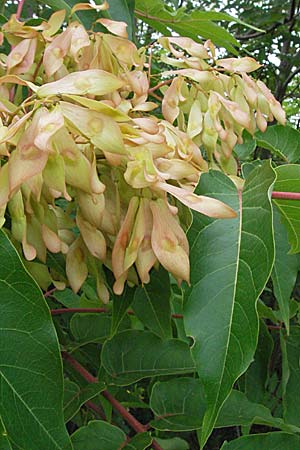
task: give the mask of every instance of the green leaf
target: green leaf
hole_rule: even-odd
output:
[[[50,6],[53,10],[61,10],[65,9],[66,10],[66,14],[69,15],[73,6],[74,6],[75,2],[71,0],[67,1],[63,0],[40,0],[40,3]]]
[[[206,405],[203,387],[198,379],[188,378],[184,377],[163,382],[159,381],[155,383],[152,389],[150,400],[150,407],[157,418],[151,422],[151,426],[158,430],[175,431],[190,431],[201,427],[202,421],[205,411]]]
[[[249,158],[253,153],[255,149],[257,144],[255,138],[249,133],[245,130],[244,129],[243,136],[243,143],[241,144],[236,144],[234,148],[234,151],[240,160],[245,160]]]
[[[229,394],[235,381],[247,369],[253,358],[257,342],[258,328],[258,321],[256,309],[256,302],[270,275],[274,259],[274,249],[270,190],[275,179],[275,174],[268,161],[261,166],[253,170],[246,181],[243,193],[240,199],[236,189],[232,182],[223,174],[215,171],[202,175],[196,192],[220,199],[240,213],[238,218],[229,220],[213,219],[194,213],[194,222],[188,234],[190,245],[191,277],[191,287],[185,290],[184,322],[187,334],[194,339],[192,354],[197,366],[200,379],[204,386],[207,398],[207,410],[204,418],[201,445],[203,447],[212,430],[221,406]]]
[[[170,27],[176,32],[182,36],[186,36],[191,38],[199,42],[199,34],[204,40],[211,39],[215,45],[219,46],[223,46],[229,51],[236,53],[234,46],[239,47],[238,41],[226,30],[213,22],[208,20],[207,21],[199,20],[196,16],[195,18],[195,13],[191,13],[190,18],[186,19],[182,19],[177,22],[179,23],[171,23]]]
[[[255,137],[259,146],[267,149],[279,156],[287,162],[292,163],[299,162],[300,158],[300,132],[294,128],[287,126],[279,125],[275,125],[267,128],[266,132],[256,132]]]
[[[71,439],[73,444],[74,450],[93,450],[97,449],[106,450],[114,450],[119,449],[126,439],[125,433],[117,427],[106,422],[98,420],[99,421],[90,421],[87,426],[79,428],[76,432],[72,434]]]
[[[105,343],[102,350],[102,363],[105,369],[111,376],[114,383],[118,385],[126,385],[131,384],[143,378],[154,376],[191,373],[196,369],[191,357],[189,347],[185,342],[175,339],[164,341],[154,334],[149,332],[136,330],[129,330],[117,334]]]
[[[81,307],[80,302],[80,297],[76,294],[71,290],[71,289],[67,288],[62,291],[58,291],[58,290],[53,293],[53,297],[64,306],[67,308],[77,308]]]
[[[129,308],[134,298],[135,288],[129,288],[126,284],[124,291],[122,295],[113,295],[112,317],[111,330],[111,335],[114,335],[117,331]]]
[[[274,294],[278,303],[281,314],[281,319],[284,323],[288,334],[289,332],[290,308],[290,298],[297,279],[297,274],[300,267],[300,259],[299,255],[294,255],[288,254],[290,247],[288,241],[287,231],[285,227],[281,222],[279,213],[276,207],[274,209],[274,221],[275,251],[275,260],[272,275]]]
[[[81,296],[74,293],[71,289],[67,288],[61,291],[55,291],[52,295],[56,300],[67,308],[99,308],[103,307],[103,304],[94,290],[94,289],[85,282],[82,288],[83,292]]]
[[[129,39],[133,39],[134,18],[132,8],[134,6],[125,0],[107,0],[109,4],[109,10],[102,12],[98,12],[95,10],[78,12],[72,16],[73,19],[80,20],[87,29],[91,28],[93,22],[95,22],[99,17],[104,16],[113,20],[118,21],[123,21],[127,23],[127,31]],[[68,15],[70,14],[71,8],[79,1],[75,0],[66,0],[68,1],[60,0],[45,0],[45,3],[52,7],[54,9],[66,9]],[[104,2],[101,0],[96,0],[95,3],[97,4],[101,4]]]
[[[284,373],[283,375],[283,379],[287,379],[283,392],[283,404],[284,410],[283,417],[286,422],[300,427],[300,394],[299,389],[300,369],[299,365],[300,353],[300,326],[292,326],[290,329],[290,335],[285,340],[286,352],[285,356],[286,360],[285,362],[286,368],[283,366]]]
[[[180,318],[173,318],[173,323],[176,328],[175,332],[177,337],[182,340],[188,343],[189,343],[189,339],[186,334],[183,321],[182,319],[183,315],[183,294],[182,292],[178,293],[173,291],[174,287],[173,285],[171,301],[172,309],[172,313],[177,315],[177,314],[181,316]],[[178,287],[176,284],[176,288],[178,289]]]
[[[157,418],[151,422],[151,426],[158,430],[167,431],[189,431],[201,428],[206,406],[203,387],[198,379],[188,378],[180,378],[162,382],[157,382],[153,387],[150,400],[150,406]],[[260,404],[249,401],[245,394],[233,389],[229,396],[224,403],[220,411],[215,427],[219,428],[235,426],[245,426],[254,424],[265,425],[282,429],[285,431],[300,431],[298,428],[290,426],[284,423],[282,419],[273,417],[269,409]]]
[[[72,449],[71,444],[64,425],[62,408],[63,390],[62,364],[56,334],[47,305],[38,286],[25,269],[15,249],[5,234],[0,231],[0,338],[1,344],[0,367],[0,414],[9,439],[14,447],[38,450]]]
[[[2,14],[0,14],[0,26],[2,26],[8,21],[7,17]]]
[[[171,320],[171,310],[170,301],[171,293],[169,273],[161,267],[160,267],[159,271],[151,271],[151,282],[143,286],[139,286],[136,290],[134,297],[134,301],[132,305],[133,310],[136,315],[143,324],[163,339],[167,339],[172,337]]]
[[[47,267],[51,270],[51,274],[53,272],[59,279],[61,282],[62,280],[66,281],[65,265],[65,261],[63,256],[61,253],[57,254],[52,254],[54,253],[47,252],[47,258],[46,263]]]
[[[178,437],[175,437],[167,439],[156,438],[157,443],[158,443],[163,450],[189,450],[189,444],[184,440]]]
[[[105,16],[110,17],[109,13],[106,11],[99,12],[95,10],[88,10],[84,11],[80,11],[72,15],[71,19],[78,21],[83,24],[88,31],[92,26],[93,22],[94,22],[99,18],[105,15]],[[78,3],[78,0],[38,0],[43,4],[51,7],[52,10],[60,10],[64,9],[66,12],[66,21],[70,16],[71,10],[74,5]],[[101,0],[95,0],[94,4],[101,4],[104,2]],[[82,3],[88,3],[87,1]]]
[[[281,432],[270,432],[272,433],[258,434],[250,435],[241,437],[228,443],[224,443],[220,450],[266,450],[294,450],[300,447],[300,437],[292,434]]]
[[[92,342],[97,342],[102,343],[110,335],[111,323],[111,317],[105,314],[97,314],[93,313],[89,314],[85,313],[77,313],[79,314],[74,314],[70,322],[70,330],[76,341],[81,345],[85,345]]]
[[[216,428],[230,427],[239,425],[242,426],[246,426],[254,424],[263,425],[284,430],[284,431],[299,432],[300,429],[287,424],[280,418],[274,418],[271,413],[270,410],[263,405],[249,401],[244,393],[236,390],[233,390],[225,402],[221,410],[216,423]]]
[[[146,433],[140,433],[136,434],[124,448],[124,450],[143,450],[147,448],[148,448],[152,441],[152,438],[149,433],[145,432]]]
[[[55,11],[58,10],[65,10],[66,12],[66,19],[70,16],[71,10],[74,5],[79,2],[76,0],[39,0],[42,4],[46,5]],[[72,18],[80,22],[88,29],[91,23],[89,19],[90,14],[85,14],[81,13],[79,18],[78,14],[73,14]],[[88,13],[91,11],[84,11],[84,13]],[[94,14],[94,11],[91,12]]]
[[[271,307],[268,307],[260,298],[257,303],[257,310],[260,318],[263,319],[268,319],[275,323],[278,321],[277,312],[278,311],[274,311]]]
[[[250,162],[246,162],[242,164],[241,169],[243,178],[246,179],[247,179],[252,171],[253,170],[258,167],[261,167],[262,163],[262,160],[257,159],[255,160]]]
[[[9,442],[7,437],[7,433],[0,418],[0,450],[12,450],[12,448]]]
[[[213,11],[204,11],[192,10],[192,12],[186,12],[184,7],[175,9],[166,6],[166,2],[159,0],[136,0],[136,5],[135,14],[142,20],[147,23],[153,28],[166,36],[170,35],[170,29],[178,33],[183,36],[190,37],[198,42],[200,36],[205,39],[211,39],[217,45],[225,47],[228,50],[236,54],[237,53],[235,48],[240,46],[239,42],[224,28],[213,22],[217,21],[236,22],[257,30],[259,29],[240,21],[234,17],[225,13]]]
[[[236,53],[234,46],[239,47],[239,42],[226,30],[212,21],[217,21],[224,20],[232,22],[237,21],[233,17],[223,13],[200,11],[194,11],[186,14],[183,8],[175,10],[166,7],[164,2],[160,0],[153,0],[150,2],[146,0],[136,0],[136,5],[135,14],[142,20],[147,23],[156,30],[167,36],[170,35],[169,28],[183,36],[189,37],[197,41],[199,40],[199,35],[205,39],[211,39],[216,45],[223,46],[234,53]]]
[[[289,242],[291,246],[290,253],[296,253],[300,252],[300,200],[293,200],[273,199],[274,204],[276,205],[280,212],[282,220],[287,229]],[[274,187],[274,191],[293,192],[300,192],[300,165],[290,164],[277,167],[276,170],[277,178]]]
[[[65,380],[64,393],[64,406],[63,404],[64,418],[65,422],[67,422],[74,417],[84,403],[93,398],[103,391],[105,388],[105,383],[96,383],[90,384],[82,388],[77,384],[69,380]]]
[[[265,396],[266,384],[268,380],[269,374],[270,361],[274,346],[273,341],[265,322],[260,320],[258,343],[254,357],[254,360],[246,372],[244,378],[245,385],[244,390],[249,400],[257,403],[262,402]]]

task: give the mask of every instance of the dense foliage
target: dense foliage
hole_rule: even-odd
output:
[[[113,0],[95,5],[59,0],[50,0],[33,4],[7,2],[0,18],[0,228],[0,429],[0,448],[32,450],[72,449],[76,450],[161,449],[242,449],[271,448],[294,449],[300,445],[300,400],[298,390],[300,343],[299,310],[300,228],[300,133],[286,122],[284,110],[269,89],[265,69],[249,55],[251,44],[243,49],[230,32],[250,26],[221,11],[211,12],[154,0]],[[263,30],[253,27],[247,34],[260,35]]]

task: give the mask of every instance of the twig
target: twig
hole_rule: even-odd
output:
[[[106,421],[107,420],[105,415],[99,406],[90,401],[88,401],[85,403],[85,407],[86,406],[90,409],[97,413],[102,419]]]
[[[116,399],[106,390],[100,393],[110,402],[113,407],[124,419],[137,433],[141,433],[145,432],[148,428],[143,425]],[[87,381],[91,383],[98,383],[98,379],[88,372],[78,361],[74,359],[71,355],[64,351],[62,352],[62,356],[82,377]],[[152,445],[153,449],[158,450],[163,450],[157,442],[153,440]]]
[[[110,313],[108,312],[110,311],[105,308],[61,308],[57,309],[51,309],[51,313],[53,316],[68,313],[74,313],[78,312],[79,313]],[[172,314],[172,318],[182,319],[184,315],[180,314]],[[134,315],[134,311],[128,309],[127,314],[130,315]]]
[[[179,21],[175,19],[164,19],[160,17],[154,16],[147,14],[146,14],[141,11],[137,9],[135,9],[134,12],[136,15],[145,18],[149,18],[147,19],[153,20],[164,23],[178,23]]]
[[[162,102],[163,99],[159,96],[152,92],[149,92],[149,95],[153,97],[160,102]]]
[[[168,79],[170,80],[166,80],[159,83],[155,86],[149,89],[148,92],[148,93],[152,93],[156,90],[165,85],[167,85],[172,83],[173,79]]]

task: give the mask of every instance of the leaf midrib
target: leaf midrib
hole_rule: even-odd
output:
[[[239,206],[239,234],[237,244],[237,259],[235,276],[234,281],[233,300],[231,310],[230,319],[230,323],[227,341],[226,346],[226,351],[224,357],[224,362],[220,379],[220,381],[218,384],[218,389],[216,398],[213,409],[213,414],[210,414],[209,429],[210,434],[211,425],[215,420],[215,413],[217,405],[219,399],[220,389],[223,381],[227,358],[231,333],[233,316],[235,303],[234,300],[236,297],[236,291],[237,287],[238,275],[240,263],[241,242],[242,232],[242,192],[238,190]],[[209,434],[202,432],[202,441],[206,441]]]
[[[57,441],[55,441],[51,435],[41,422],[40,422],[36,416],[27,404],[23,399],[21,395],[16,391],[14,387],[10,382],[5,376],[1,370],[0,371],[0,375],[9,387],[15,396],[17,396],[20,401],[24,406],[27,410],[32,417],[33,415],[34,420],[38,423],[45,433],[54,444],[56,449],[62,450],[62,447],[58,446]]]

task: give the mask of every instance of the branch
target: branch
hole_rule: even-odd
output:
[[[64,351],[61,352],[63,359],[65,359],[87,382],[92,383],[98,383],[98,379],[88,372],[78,361],[74,359],[71,355]]]
[[[175,19],[166,19],[155,16],[150,15],[139,10],[136,9],[135,8],[134,13],[138,16],[152,20],[158,21],[159,22],[168,24],[172,23],[176,23],[179,21]]]
[[[148,428],[143,425],[114,397],[106,390],[100,393],[110,402],[113,407],[123,418],[137,433],[141,433],[145,432]],[[98,379],[91,374],[76,360],[69,354],[63,350],[62,356],[84,379],[90,383],[98,383]],[[154,439],[152,442],[152,446],[154,450],[163,450],[157,442]]]
[[[290,82],[294,77],[296,75],[299,73],[300,73],[300,67],[298,68],[293,72],[291,72],[289,76],[286,79],[284,83],[284,86],[287,87]]]
[[[85,313],[104,313],[109,312],[107,309],[103,308],[64,308],[60,309],[53,309],[52,308],[51,313],[53,316],[62,314],[67,313],[74,313],[78,312]]]
[[[288,19],[287,17],[283,22],[276,22],[270,27],[264,31],[262,32],[248,33],[241,35],[235,35],[235,38],[239,40],[248,40],[248,39],[260,37],[270,33],[276,29],[277,28],[283,25],[287,25],[291,24],[292,27],[294,23],[293,23],[295,19],[299,16],[299,12],[291,17],[291,12]]]
[[[278,27],[284,24],[285,23],[277,22],[274,24],[266,30],[261,32],[254,32],[248,33],[241,35],[235,35],[235,38],[239,40],[246,40],[259,37],[264,36],[275,30]]]
[[[296,4],[295,0],[292,0],[290,9],[289,16],[288,20],[293,22],[294,16],[295,18],[295,6],[296,8],[295,2]],[[292,22],[292,27],[293,25],[293,24]],[[290,30],[291,32],[291,29]]]

